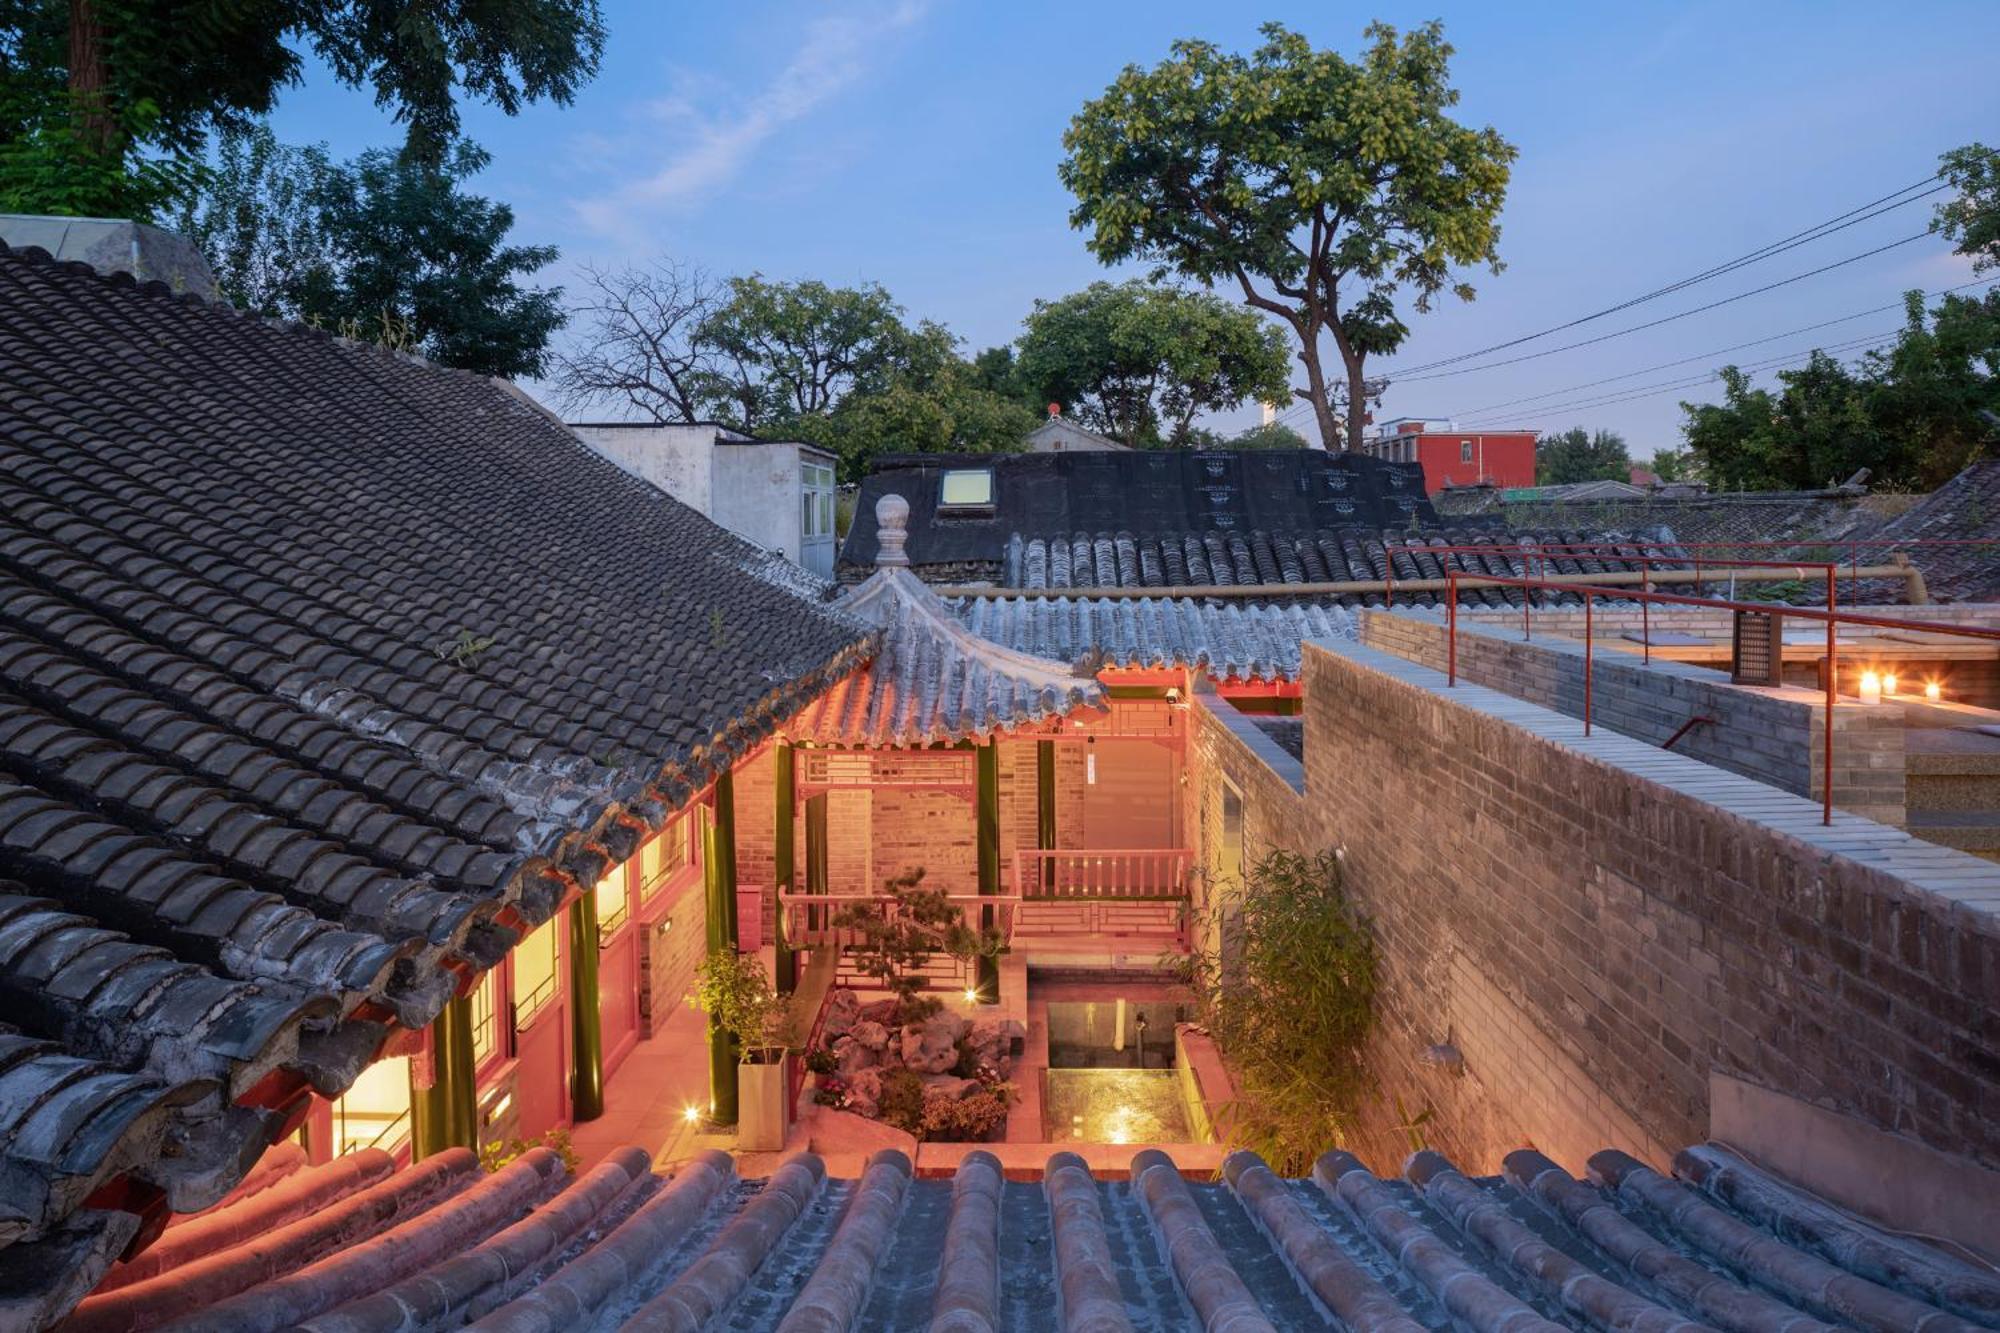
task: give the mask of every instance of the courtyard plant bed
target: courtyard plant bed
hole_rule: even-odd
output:
[[[950,1012],[935,997],[894,997],[865,1003],[855,991],[843,988],[830,993],[821,1044],[806,1056],[816,1080],[815,1102],[878,1120],[926,1141],[991,1142],[1002,1137],[1016,1088],[1008,1081],[1016,1045],[1026,1036],[1020,1020],[970,1017]]]

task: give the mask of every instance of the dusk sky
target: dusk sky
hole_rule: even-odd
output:
[[[1495,126],[1521,150],[1502,220],[1503,275],[1473,274],[1479,300],[1410,318],[1414,335],[1382,372],[1439,361],[1574,319],[1757,249],[1925,179],[1944,150],[1976,140],[2000,143],[2000,4],[1598,5],[1059,3],[888,3],[690,5],[608,3],[604,71],[571,107],[535,106],[514,119],[474,106],[465,126],[495,157],[476,188],[514,206],[519,240],[560,244],[564,259],[543,278],[566,284],[580,259],[614,263],[670,256],[716,272],[884,284],[911,314],[945,322],[974,349],[1013,339],[1034,299],[1061,296],[1105,274],[1066,219],[1072,201],[1055,176],[1064,125],[1128,63],[1154,64],[1184,35],[1248,51],[1261,21],[1277,19],[1352,55],[1370,18],[1406,25],[1440,15],[1453,44],[1462,120]],[[1429,415],[1492,426],[1617,428],[1640,457],[1678,441],[1679,400],[1713,397],[1713,383],[1631,396],[1702,375],[1728,360],[1757,365],[1893,334],[1900,292],[1971,282],[1970,265],[1928,236],[1778,290],[1641,332],[1507,366],[1392,385],[1380,416]],[[1733,273],[1490,358],[1514,357],[1647,322],[1893,243],[1925,230],[1935,195]],[[314,69],[274,118],[282,139],[327,141],[341,155],[395,142],[399,132],[368,100]],[[1250,408],[1216,425],[1233,429],[1257,419]]]

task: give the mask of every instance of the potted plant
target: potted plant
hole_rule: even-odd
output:
[[[757,956],[731,951],[706,958],[697,970],[695,1003],[731,1039],[739,1054],[737,1148],[750,1151],[774,1151],[783,1148],[788,1128],[786,1056],[791,1034],[792,1020],[790,998],[776,993]]]

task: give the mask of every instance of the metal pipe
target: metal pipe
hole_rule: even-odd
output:
[[[1837,700],[1837,660],[1838,650],[1835,614],[1836,580],[1834,570],[1830,567],[1827,574],[1827,599],[1829,616],[1826,622],[1827,677],[1824,709],[1823,772],[1823,825],[1830,826],[1832,822],[1833,804],[1832,762],[1834,731],[1834,716]]]
[[[1583,714],[1584,733],[1586,737],[1591,736],[1592,724],[1592,696],[1594,653],[1594,636],[1592,632],[1592,608],[1594,604],[1594,595],[1587,591],[1583,594],[1585,615],[1584,645],[1585,649],[1585,668]]]

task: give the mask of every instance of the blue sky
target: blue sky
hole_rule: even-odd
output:
[[[1105,275],[1066,220],[1071,200],[1055,176],[1064,124],[1127,63],[1152,64],[1182,35],[1248,50],[1262,21],[1277,19],[1352,54],[1372,17],[1403,25],[1441,16],[1455,46],[1462,119],[1495,126],[1521,149],[1502,222],[1503,275],[1475,274],[1479,300],[1410,319],[1415,333],[1385,372],[1453,356],[1576,317],[1749,251],[1924,178],[1942,150],[1978,139],[2000,144],[2000,4],[1455,5],[1135,2],[980,3],[921,0],[706,5],[611,2],[604,70],[571,107],[533,107],[514,119],[475,105],[465,124],[495,158],[478,188],[514,205],[521,240],[559,243],[565,257],[546,277],[566,282],[578,260],[617,263],[669,255],[715,272],[883,283],[913,315],[944,321],[974,349],[1014,338],[1029,306]],[[1901,290],[1968,282],[1969,266],[1929,237],[1780,290],[1627,337],[1502,368],[1391,386],[1382,412],[1557,429],[1573,424],[1622,430],[1639,456],[1677,442],[1678,400],[1713,397],[1703,386],[1588,408],[1571,404],[1703,374],[1710,358],[1592,388],[1571,388],[1896,302]],[[1609,332],[1830,263],[1923,230],[1929,200],[1578,331]],[[341,155],[395,141],[398,131],[367,100],[314,69],[274,117],[281,138],[326,141]],[[1750,362],[1892,332],[1900,317],[1890,310],[1712,359]]]

